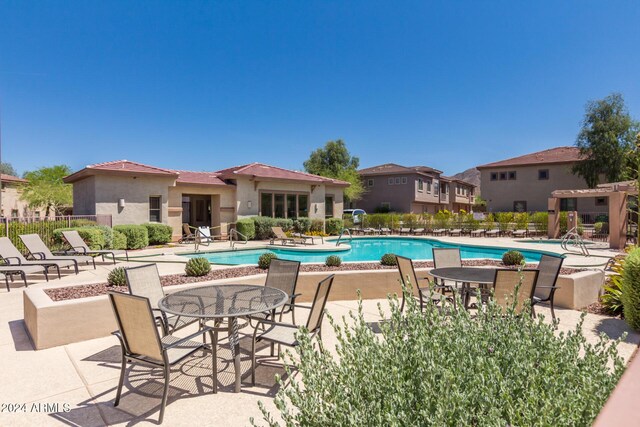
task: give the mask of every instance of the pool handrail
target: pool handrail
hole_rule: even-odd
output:
[[[349,237],[349,242],[351,242],[353,238],[352,237],[351,231],[347,228],[343,228],[340,233],[338,240],[336,242],[336,246],[340,246],[339,245],[341,242],[341,240],[344,235],[345,231],[346,231]]]

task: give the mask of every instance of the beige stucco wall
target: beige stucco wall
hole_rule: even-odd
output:
[[[95,175],[95,214],[103,214],[112,215],[112,225],[131,224],[140,224],[149,222],[149,196],[160,196],[162,201],[161,208],[161,223],[168,223],[168,190],[175,182],[174,178],[147,176],[136,176]],[[126,201],[124,208],[119,208],[117,201],[122,198]]]
[[[11,182],[11,183],[2,181],[2,204],[1,209],[3,217],[10,218],[13,216],[14,211],[17,211],[18,217],[27,218],[36,218],[39,212],[39,218],[45,218],[46,207],[30,209],[27,202],[23,200],[21,196],[22,192],[19,187],[19,184]],[[55,216],[55,212],[51,209],[49,217]]]
[[[514,201],[527,201],[527,211],[547,211],[547,201],[553,191],[558,190],[583,189],[588,187],[583,179],[571,173],[571,164],[558,164],[554,165],[542,164],[540,165],[481,169],[481,195],[487,202],[488,211],[498,212],[503,211],[512,211]],[[580,198],[577,202],[578,212],[608,212],[608,206],[596,206],[594,198]],[[516,170],[516,180],[502,180],[491,181],[491,172],[508,172]],[[549,180],[538,180],[538,171],[542,169],[549,169]]]
[[[90,176],[74,183],[73,184],[73,211],[74,215],[96,215],[95,192],[95,176]]]

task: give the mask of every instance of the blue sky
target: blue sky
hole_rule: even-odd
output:
[[[379,2],[369,1],[144,2],[56,1],[36,2],[0,0],[0,99],[3,160],[11,162],[20,173],[45,165],[66,163],[76,170],[87,164],[124,158],[175,169],[212,170],[255,161],[299,169],[309,153],[329,140],[342,138],[364,167],[387,162],[430,165],[451,174],[476,165],[555,146],[574,144],[587,100],[601,98],[615,91],[622,93],[633,116],[640,119],[640,2],[558,1],[544,2],[506,1]]]

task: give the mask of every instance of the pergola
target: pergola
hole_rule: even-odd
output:
[[[551,197],[548,202],[549,221],[548,234],[549,238],[558,238],[560,234],[560,224],[559,220],[560,204],[560,200],[566,198],[581,198],[608,197],[609,215],[609,244],[611,248],[616,249],[624,248],[626,244],[627,234],[627,199],[629,195],[636,196],[638,195],[637,181],[625,181],[616,183],[602,184],[595,188],[591,189],[567,190],[557,190],[553,192]],[[572,216],[577,222],[577,214]]]

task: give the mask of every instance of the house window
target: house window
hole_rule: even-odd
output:
[[[374,185],[374,179],[368,179],[367,184],[369,187],[373,187]]]
[[[388,177],[388,185],[393,185],[394,183],[394,178],[390,177],[389,179]]]
[[[305,194],[299,194],[298,197],[298,217],[308,217],[309,208],[308,203],[308,196]]]
[[[508,179],[511,180],[516,180],[516,173],[515,171],[511,171],[509,172],[508,173]]]
[[[439,182],[435,182],[434,185],[434,193],[436,196],[439,192]]]
[[[563,211],[576,211],[577,209],[577,198],[564,198],[566,199],[561,199],[560,204],[560,210]]]
[[[547,169],[540,169],[542,170],[538,170],[538,179],[541,180],[548,180],[549,178],[549,170]]]
[[[334,215],[334,200],[333,196],[326,196],[325,199],[325,218],[332,218]]]
[[[260,195],[260,215],[265,216],[279,218],[289,218],[308,217],[309,209],[309,199],[307,194],[289,193],[284,193],[262,192]]]
[[[500,172],[499,175],[499,179],[502,180],[507,180],[507,173],[505,172]]]
[[[494,172],[491,172],[490,176],[490,180],[493,181],[499,180],[498,179],[498,173]]]
[[[431,182],[431,180],[427,180],[426,182],[427,186],[427,193],[431,193],[432,180]]]
[[[283,194],[274,194],[274,214],[275,218],[285,218],[285,195]]]
[[[19,216],[19,211],[16,209],[12,209],[11,213],[11,217],[14,218],[18,218]]]
[[[596,198],[595,199],[595,205],[598,206],[607,206],[608,204],[608,197],[598,197]]]
[[[396,177],[395,180],[395,184],[397,185],[401,184],[401,179],[400,177]]]
[[[527,212],[527,202],[525,201],[514,201],[513,206],[514,213],[515,212],[520,212],[518,213]]]
[[[424,188],[424,184],[422,179],[420,178],[416,181],[418,182],[417,187],[417,188],[419,192],[423,192]]]
[[[157,222],[157,223],[161,222],[161,196],[149,196],[149,221],[152,222]]]
[[[407,183],[407,179],[406,177],[402,177],[401,180],[402,184],[406,184]]]
[[[287,218],[297,218],[297,195],[295,194],[287,194],[286,197],[286,212]]]
[[[262,216],[274,217],[273,216],[273,202],[272,204],[273,193],[261,193],[261,208],[260,212]]]

